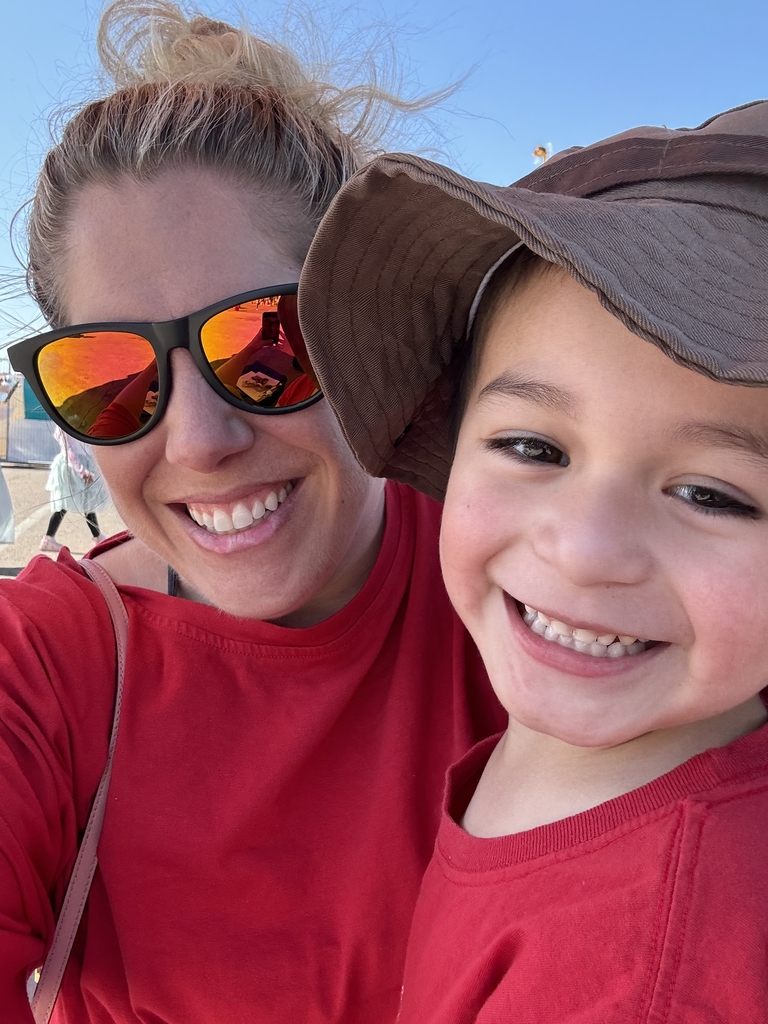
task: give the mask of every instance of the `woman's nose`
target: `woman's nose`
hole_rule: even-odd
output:
[[[218,469],[227,458],[251,448],[255,440],[255,425],[250,424],[245,416],[215,393],[200,372],[188,351],[177,349],[171,352],[171,392],[162,423],[166,437],[165,452],[168,462],[202,473],[212,472]]]
[[[643,506],[642,496],[619,480],[585,481],[565,495],[560,494],[537,520],[533,530],[533,546],[538,556],[554,568],[573,585],[583,587],[606,585],[637,584],[647,579],[653,563],[653,555],[646,542],[646,527],[648,512]]]

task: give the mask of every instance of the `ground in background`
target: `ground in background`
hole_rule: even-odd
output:
[[[13,501],[16,536],[15,544],[0,546],[0,567],[22,567],[35,555],[40,554],[38,545],[47,527],[50,515],[49,496],[45,488],[49,467],[35,468],[17,468],[4,465],[2,469]],[[77,513],[67,512],[55,538],[70,548],[73,554],[79,557],[91,547],[92,541],[90,532],[84,518]],[[96,511],[102,533],[109,536],[125,528],[111,502],[102,509]]]

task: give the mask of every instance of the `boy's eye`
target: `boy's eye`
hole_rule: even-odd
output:
[[[550,442],[539,437],[527,436],[510,436],[490,439],[486,443],[486,447],[492,451],[500,451],[522,461],[532,462],[562,466],[567,466],[570,460],[566,453]]]
[[[759,508],[732,495],[714,488],[701,485],[686,484],[669,488],[666,493],[680,498],[700,511],[711,514],[738,516],[755,520],[763,517]]]

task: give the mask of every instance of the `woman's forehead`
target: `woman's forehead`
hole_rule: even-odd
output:
[[[77,198],[70,215],[68,245],[62,268],[62,294],[70,323],[106,320],[163,320],[181,316],[229,296],[257,288],[297,281],[300,270],[298,263],[284,254],[286,248],[276,242],[277,218],[266,197],[257,204],[251,195],[234,183],[202,169],[170,171],[146,183],[124,178],[112,184],[96,184],[86,187]]]

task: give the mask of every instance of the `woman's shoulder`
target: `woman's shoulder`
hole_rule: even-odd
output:
[[[136,538],[126,532],[115,536],[97,547],[93,557],[108,573],[115,584],[119,587],[138,587],[164,594],[167,593],[167,563],[157,554]]]
[[[17,658],[25,654],[31,658],[35,651],[52,650],[58,648],[81,649],[101,637],[111,638],[112,631],[106,605],[95,586],[68,550],[64,548],[56,562],[42,555],[34,558],[16,579],[0,580],[0,646],[7,651],[14,645],[27,645],[14,653]]]
[[[67,550],[54,562],[42,555],[34,559],[17,579],[0,580],[0,721],[6,728],[0,730],[0,761],[22,764],[17,752],[22,736],[30,737],[26,752],[41,751],[37,768],[28,764],[29,771],[45,773],[45,765],[57,764],[85,783],[84,799],[104,757],[115,690],[116,654],[114,635],[106,603],[98,590]]]

